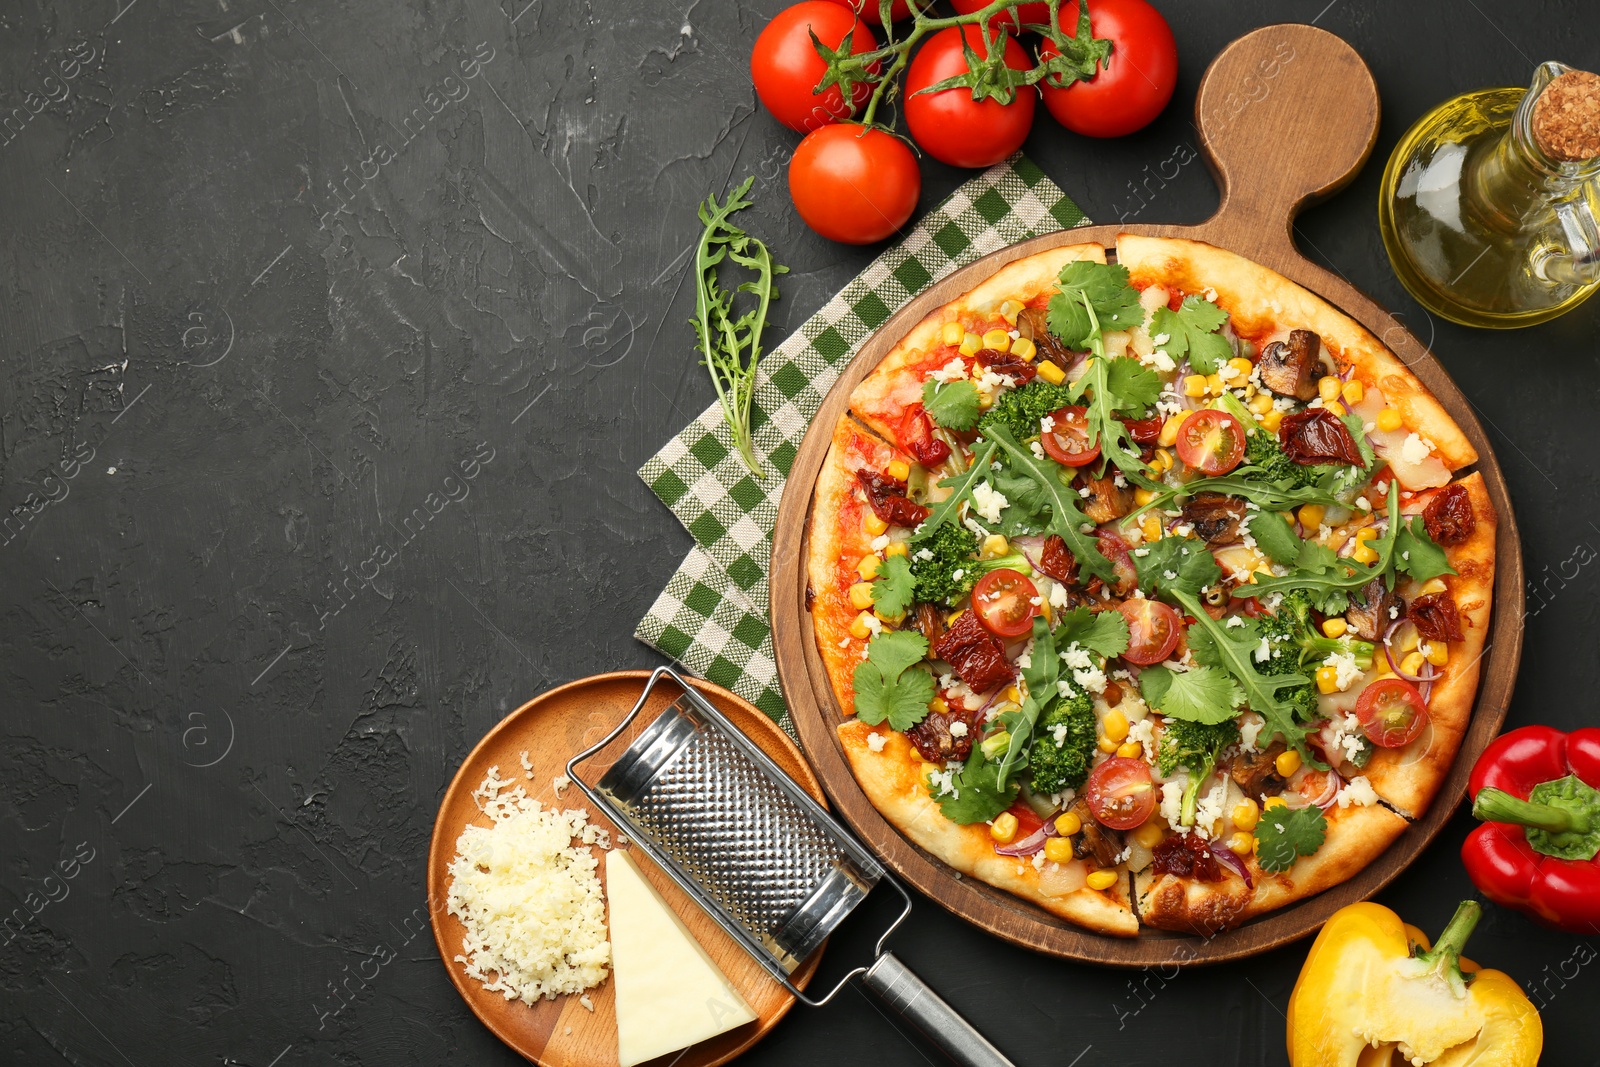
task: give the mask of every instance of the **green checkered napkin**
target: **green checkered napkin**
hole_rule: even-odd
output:
[[[638,626],[634,635],[695,673],[744,696],[793,733],[778,680],[768,613],[767,572],[773,528],[784,483],[805,432],[822,400],[866,338],[908,300],[936,280],[986,254],[1032,236],[1087,223],[1082,211],[1033,163],[1020,154],[966,182],[796,331],[763,357],[751,415],[757,454],[766,457],[766,479],[751,476],[736,453],[717,404],[712,404],[643,466],[639,475],[674,512],[698,542]]]

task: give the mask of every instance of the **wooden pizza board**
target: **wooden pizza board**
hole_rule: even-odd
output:
[[[1201,150],[1222,191],[1218,212],[1200,225],[1089,226],[1048,234],[1001,249],[950,275],[913,299],[871,337],[825,399],[794,461],[776,520],[771,571],[771,607],[776,657],[785,694],[803,747],[840,816],[904,879],[951,912],[1015,944],[1061,957],[1128,967],[1214,963],[1259,953],[1314,932],[1339,907],[1371,896],[1395,878],[1435,837],[1464,795],[1469,770],[1502,724],[1520,659],[1524,612],[1524,582],[1519,537],[1503,473],[1472,407],[1430,351],[1395,317],[1344,279],[1307,260],[1296,247],[1291,232],[1297,212],[1348,185],[1372,152],[1379,124],[1377,87],[1363,60],[1344,40],[1312,26],[1292,24],[1263,27],[1233,42],[1216,57],[1201,80],[1195,107]],[[1133,940],[1090,933],[1001,890],[964,878],[908,841],[883,819],[858,787],[834,731],[843,718],[817,651],[806,603],[807,531],[814,487],[836,422],[846,411],[851,391],[917,322],[1015,260],[1055,247],[1097,241],[1113,251],[1118,233],[1203,240],[1247,257],[1310,289],[1364,325],[1412,369],[1464,431],[1478,452],[1480,471],[1499,517],[1493,612],[1475,711],[1454,766],[1424,817],[1413,823],[1379,858],[1346,882],[1309,899],[1207,939],[1145,929]]]
[[[616,1067],[618,1062],[614,986],[610,976],[587,994],[594,1009],[585,1008],[577,996],[564,996],[530,1005],[486,990],[454,960],[461,950],[464,927],[447,910],[450,865],[461,830],[469,823],[489,825],[471,797],[491,766],[498,766],[500,777],[526,786],[529,795],[547,806],[587,809],[590,824],[606,828],[615,842],[619,830],[573,785],[557,797],[552,784],[571,756],[600,740],[622,720],[641,694],[651,672],[637,669],[600,675],[565,684],[524,704],[488,733],[463,763],[445,793],[434,828],[428,859],[428,900],[435,940],[451,980],[470,1008],[495,1035],[527,1059],[547,1067]],[[762,1038],[788,1011],[796,999],[639,849],[629,851],[643,872],[757,1014],[756,1020],[655,1063],[689,1067],[715,1067],[736,1057]],[[736,695],[711,683],[694,680],[693,685],[814,798],[825,803],[821,786],[792,741],[769,717]],[[584,781],[597,782],[615,758],[677,694],[676,686],[660,684],[627,733],[583,765]],[[799,989],[808,987],[823,954],[818,949],[790,977]],[[600,848],[593,846],[602,880],[605,868]],[[533,768],[525,772],[520,759],[525,751]]]

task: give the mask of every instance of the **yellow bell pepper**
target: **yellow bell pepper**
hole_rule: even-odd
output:
[[[1288,1006],[1287,1042],[1291,1067],[1357,1067],[1394,1062],[1451,1067],[1470,1063],[1479,1067],[1535,1067],[1542,1050],[1542,1026],[1538,1013],[1515,980],[1500,971],[1480,968],[1459,954],[1481,913],[1480,904],[1464,901],[1432,949],[1425,935],[1379,904],[1357,903],[1339,910],[1327,921],[1308,954]]]

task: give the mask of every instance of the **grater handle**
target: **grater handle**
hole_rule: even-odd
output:
[[[892,953],[884,952],[864,974],[862,982],[891,1008],[935,1044],[955,1062],[966,1067],[1015,1067],[1010,1061]]]

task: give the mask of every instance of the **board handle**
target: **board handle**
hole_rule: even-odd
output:
[[[1287,24],[1259,28],[1229,44],[1211,63],[1201,80],[1195,107],[1202,152],[1222,194],[1217,213],[1198,228],[1200,237],[1281,271],[1300,258],[1291,236],[1294,218],[1303,207],[1327,198],[1352,180],[1371,153],[1378,132],[1379,97],[1371,72],[1353,47],[1334,34],[1309,25]]]

